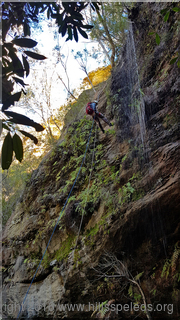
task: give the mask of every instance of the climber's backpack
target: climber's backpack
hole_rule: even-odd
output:
[[[92,107],[91,106],[91,102],[88,102],[86,108],[86,114],[92,115],[94,111]]]

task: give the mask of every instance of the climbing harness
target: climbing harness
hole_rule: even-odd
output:
[[[65,203],[61,211],[54,228],[49,240],[42,257],[37,268],[35,273],[32,279],[27,291],[24,299],[22,303],[18,314],[16,320],[18,319],[21,313],[23,306],[25,303],[26,299],[31,287],[34,280],[38,271],[42,261],[44,257],[50,243],[55,231],[60,220],[62,216],[64,210],[72,192],[76,183],[81,170],[84,162],[85,160],[86,155],[88,148],[91,136],[94,124],[94,119],[93,121],[87,144],[83,159],[79,170],[75,180],[71,189],[69,193]],[[82,217],[80,226],[81,228],[82,223],[83,215]],[[79,232],[78,235],[79,237],[80,230],[79,228]],[[93,153],[93,159],[94,157],[94,151]],[[95,141],[94,144],[95,146]],[[90,184],[90,179],[89,182]],[[76,244],[77,246],[77,241]],[[92,169],[92,166],[91,167]],[[91,171],[92,173],[92,170]],[[91,174],[90,175],[91,177]],[[88,189],[89,191],[89,188]]]

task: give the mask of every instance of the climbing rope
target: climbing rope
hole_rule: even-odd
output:
[[[18,319],[22,310],[22,309],[27,297],[33,282],[35,278],[40,266],[43,259],[47,250],[53,236],[57,226],[62,216],[62,214],[65,208],[68,201],[73,190],[79,175],[82,168],[83,164],[85,160],[86,155],[88,148],[91,136],[94,124],[94,119],[92,125],[88,140],[86,147],[86,148],[82,162],[79,170],[75,180],[71,189],[69,193],[65,203],[61,211],[54,228],[49,240],[42,257],[37,268],[35,273],[32,279],[27,291],[24,299],[22,303],[18,314],[16,320]],[[94,151],[93,153],[93,158],[94,156]],[[92,166],[91,167],[92,169]],[[92,173],[92,170],[91,171]],[[90,181],[89,182],[90,184]],[[82,222],[82,219],[81,220]],[[79,234],[78,235],[79,237]],[[76,244],[77,246],[77,243]]]
[[[96,124],[95,137],[94,141],[93,152],[91,166],[89,179],[87,191],[86,199],[83,210],[82,214],[79,228],[78,233],[77,240],[76,238],[76,243],[74,249],[75,252],[76,246],[77,248],[77,244],[79,237],[79,236],[81,229],[84,216],[85,212],[85,209],[87,202],[89,192],[89,188],[92,174],[93,168],[94,158],[95,152],[96,138],[97,126]],[[74,256],[74,252],[73,253]]]

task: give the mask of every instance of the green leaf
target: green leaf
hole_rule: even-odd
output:
[[[128,291],[129,296],[132,296],[133,294],[133,290],[132,285],[130,285]]]
[[[78,41],[78,36],[77,31],[75,26],[74,25],[73,30],[74,38],[77,43]]]
[[[18,92],[14,94],[9,96],[7,100],[5,101],[3,101],[3,105],[2,109],[3,113],[7,108],[8,110],[9,106],[14,105],[15,100],[16,101],[20,101],[19,100],[21,96],[21,92]]]
[[[178,56],[170,60],[170,63],[171,65],[175,63],[178,58]]]
[[[168,9],[169,8],[164,8],[166,9],[163,9],[159,12],[163,15],[165,15],[167,13]]]
[[[23,26],[24,32],[24,36],[27,37],[25,36],[30,36],[30,32],[31,34],[30,29],[30,28],[27,22],[25,21]]]
[[[47,13],[47,17],[49,20],[50,16],[50,11],[48,7]]]
[[[10,53],[9,51],[9,56],[11,57],[12,61],[13,69],[12,71],[21,77],[24,77],[24,71],[23,66],[20,60],[17,56],[12,50]]]
[[[16,159],[20,162],[22,161],[23,157],[23,146],[21,138],[15,133],[13,137],[13,149],[15,153]]]
[[[64,37],[66,33],[67,27],[67,23],[64,23],[62,27],[61,32],[62,37]]]
[[[156,42],[159,46],[161,40],[160,39],[159,35],[156,33]]]
[[[156,32],[149,32],[148,35],[152,35]]]
[[[34,47],[37,45],[37,42],[31,39],[27,38],[16,38],[18,39],[14,39],[13,38],[12,43],[21,47],[33,48]]]
[[[90,2],[90,5],[95,12],[95,8],[98,12],[99,11],[99,7],[96,2],[92,2],[91,4]]]
[[[34,52],[28,51],[24,51],[25,54],[30,57],[34,59],[41,60],[47,59],[45,56],[38,54]]]
[[[168,19],[170,14],[170,11],[169,11],[165,14],[164,21],[165,22],[167,22]]]
[[[71,26],[68,26],[68,39],[67,37],[66,41],[71,40],[72,40],[72,30]]]
[[[81,28],[86,29],[91,29],[95,26],[89,25],[81,25]]]
[[[21,124],[34,127],[35,128],[37,132],[39,132],[44,130],[44,127],[39,124],[35,122],[29,118],[23,115],[10,111],[4,111],[4,113],[9,117],[13,117],[9,120],[14,123]]]
[[[175,12],[180,12],[180,8],[179,7],[175,7],[171,9]]]
[[[16,77],[13,77],[13,79],[14,79],[16,83],[20,83],[24,88],[27,84],[25,84],[23,80]]]
[[[6,130],[10,131],[10,129],[6,124],[2,122],[2,128],[6,129]]]
[[[88,39],[88,36],[86,32],[84,31],[79,27],[78,26],[78,30],[81,35],[85,38]]]
[[[36,137],[29,133],[23,130],[19,130],[23,135],[29,138],[34,141],[35,145],[36,144],[38,143],[38,139]]]
[[[179,69],[180,67],[180,60],[178,60],[177,65]]]
[[[137,281],[138,281],[142,275],[143,275],[144,271],[140,273],[133,278]]]
[[[46,4],[43,4],[43,6],[41,10],[40,9],[40,13],[43,13],[47,8]]]
[[[73,19],[80,20],[84,20],[84,19],[81,13],[80,13],[76,11],[75,10],[71,16]]]
[[[3,143],[1,155],[1,161],[2,169],[4,170],[9,169],[10,166],[12,162],[13,150],[13,141],[10,133],[9,131],[5,138]]]
[[[29,64],[25,56],[22,56],[23,60],[23,62],[24,68],[26,72],[26,78],[28,76],[30,71]]]

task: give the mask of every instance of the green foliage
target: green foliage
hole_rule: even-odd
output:
[[[120,194],[119,203],[123,204],[131,199],[131,197],[135,190],[132,186],[130,182],[128,182],[118,190]]]
[[[163,20],[166,24],[169,20],[170,16],[176,13],[180,12],[180,7],[176,6],[174,8],[174,4],[173,3],[171,4],[167,3],[167,7],[161,10],[161,15],[163,16]],[[170,65],[176,63],[177,61],[177,65],[180,69],[180,51],[177,51],[176,56],[173,57],[170,61]],[[157,46],[158,45],[160,45],[161,41],[161,39],[158,33],[156,32],[149,32],[149,35],[151,35],[155,34],[155,38]]]
[[[3,143],[2,150],[1,159],[1,163],[3,170],[8,169],[12,161],[13,151],[13,141],[10,133],[8,131],[8,133],[5,138]]]
[[[167,280],[169,276],[172,276],[175,282],[179,282],[180,280],[180,269],[178,269],[178,259],[180,255],[180,250],[179,243],[178,241],[175,245],[173,253],[170,259],[166,259],[162,269],[161,275],[161,279],[162,278],[166,277],[164,278]]]
[[[20,162],[22,161],[23,157],[23,146],[22,141],[19,136],[15,133],[13,137],[13,150],[15,153],[16,159]]]
[[[112,135],[116,136],[116,130],[114,129],[108,129],[107,132]]]
[[[167,259],[164,264],[163,267],[161,274],[161,277],[164,277],[165,275],[166,280],[168,278],[170,271],[171,264],[171,260]]]
[[[134,279],[137,281],[140,279],[144,272],[144,271],[140,273],[135,276]]]
[[[51,259],[47,251],[46,252],[43,259],[41,265],[42,263],[43,268],[46,269],[49,267]]]
[[[136,290],[134,290],[134,288],[132,284],[131,283],[128,290],[128,294],[131,298],[132,299],[134,300],[134,304],[136,304],[140,303],[142,298],[141,294],[136,292]]]
[[[71,248],[73,245],[75,238],[75,236],[70,236],[64,241],[63,241],[61,245],[59,250],[58,251],[57,250],[53,259],[56,259],[57,261],[61,261],[65,259],[67,259],[68,256],[72,249]]]
[[[116,2],[108,3],[102,3],[98,11],[96,9],[97,15],[91,14],[91,22],[94,26],[90,34],[92,39],[97,39],[101,46],[103,42],[102,49],[105,54],[106,60],[111,63],[112,67],[114,66],[114,62],[118,56],[122,45],[124,43],[125,35],[125,30],[127,30],[127,15],[125,7],[122,3]]]
[[[161,40],[159,35],[156,33],[156,41],[157,45],[159,45]]]

